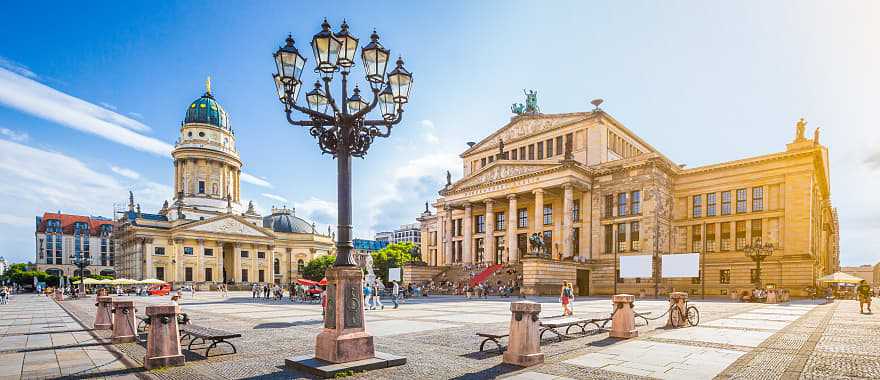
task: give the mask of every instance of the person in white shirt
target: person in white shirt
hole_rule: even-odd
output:
[[[392,301],[394,305],[394,309],[397,309],[399,306],[398,297],[399,299],[399,293],[400,287],[396,280],[391,281],[393,285],[392,294]]]

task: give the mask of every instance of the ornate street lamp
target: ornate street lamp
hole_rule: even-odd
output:
[[[754,244],[747,245],[742,249],[749,258],[756,263],[756,273],[755,284],[757,288],[761,288],[761,262],[771,255],[775,249],[772,243],[762,244],[761,242],[761,238],[759,237],[755,239]]]
[[[328,273],[328,298],[323,330],[316,339],[315,358],[331,362],[345,363],[374,357],[373,338],[364,330],[362,284],[363,278],[352,254],[351,157],[364,157],[376,137],[389,137],[393,126],[401,122],[412,84],[412,74],[404,68],[402,59],[398,59],[396,68],[386,76],[386,69],[390,52],[380,44],[378,34],[374,31],[368,44],[361,49],[365,78],[373,92],[371,101],[364,100],[357,85],[349,98],[348,78],[355,61],[358,39],[350,34],[348,24],[344,21],[338,33],[333,33],[325,18],[320,32],[314,35],[311,44],[315,59],[315,71],[322,77],[306,95],[306,107],[297,104],[298,85],[302,83],[300,77],[302,66],[277,64],[275,79],[276,90],[290,124],[309,128],[309,134],[315,138],[322,152],[331,154],[337,159],[338,173],[338,213],[339,217],[336,261]],[[276,62],[287,62],[283,57],[289,57],[289,62],[306,62],[298,54],[292,38],[288,37],[286,44],[275,53]],[[331,91],[332,74],[338,71],[341,76],[339,104]],[[381,119],[368,119],[368,114],[381,103]],[[294,120],[293,110],[308,116],[308,120]],[[287,361],[291,366],[298,366],[295,361]]]
[[[85,295],[84,279],[85,277],[84,272],[85,268],[91,265],[91,261],[90,257],[86,257],[80,254],[81,255],[71,255],[70,258],[72,261],[73,265],[77,267],[78,269],[81,281],[80,282],[80,287],[79,294]]]

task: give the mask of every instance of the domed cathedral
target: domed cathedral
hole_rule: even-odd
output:
[[[272,207],[271,215],[263,216],[256,211],[252,202],[243,207],[240,189],[240,177],[243,164],[235,145],[235,135],[228,115],[212,93],[209,78],[204,94],[189,105],[180,128],[180,136],[172,152],[174,193],[156,214],[143,212],[130,192],[128,209],[118,221],[115,236],[118,240],[116,267],[119,276],[137,279],[157,278],[177,285],[188,284],[205,289],[221,283],[248,288],[252,283],[273,283],[286,284],[302,277],[305,263],[318,256],[335,253],[334,238],[328,229],[326,234],[317,231],[313,222],[297,217],[293,209]]]

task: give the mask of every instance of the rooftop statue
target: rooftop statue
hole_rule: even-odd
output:
[[[540,113],[540,109],[537,104],[537,91],[533,90],[526,91],[525,88],[523,91],[526,97],[526,104],[518,103],[513,103],[510,111],[518,115],[529,114],[535,114]]]

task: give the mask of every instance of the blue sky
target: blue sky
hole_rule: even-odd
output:
[[[273,91],[271,54],[291,32],[303,51],[325,15],[336,28],[345,17],[363,43],[374,26],[394,55],[402,54],[416,79],[406,119],[389,139],[375,143],[366,160],[354,161],[356,236],[363,237],[414,220],[426,200],[435,198],[447,169],[461,176],[460,154],[466,141],[478,140],[509,121],[509,103],[522,102],[522,88],[537,89],[542,112],[551,113],[589,110],[589,99],[605,98],[604,109],[676,162],[696,166],[782,150],[794,133],[794,121],[806,117],[809,133],[818,125],[831,152],[832,198],[841,218],[842,264],[876,263],[880,258],[878,199],[871,190],[880,186],[880,142],[873,113],[878,107],[880,82],[880,5],[869,2],[758,2],[714,3],[695,1],[629,2],[442,1],[438,2],[266,2],[98,2],[45,5],[19,2],[5,6],[0,22],[0,205],[0,254],[15,261],[33,259],[33,217],[51,210],[109,216],[114,202],[122,203],[131,189],[146,211],[155,211],[171,194],[171,159],[164,153],[174,141],[188,104],[203,93],[205,76],[212,76],[214,94],[230,114],[249,181],[243,181],[243,194],[264,211],[281,203],[297,208],[297,213],[322,225],[335,222],[335,162],[320,151],[305,131],[287,125]]]

